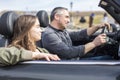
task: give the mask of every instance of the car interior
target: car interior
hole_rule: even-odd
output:
[[[12,33],[13,29],[13,27],[15,20],[21,15],[19,15],[13,11],[8,11],[6,12],[1,16],[0,21],[0,29],[1,27],[0,32],[0,34],[4,35],[3,36],[2,38],[1,36],[0,43],[0,47],[5,47],[10,43],[12,34],[13,32]],[[115,32],[113,33],[106,33],[108,37],[108,42],[105,44],[101,46],[99,46],[91,51],[86,55],[84,56],[87,57],[101,56],[101,52],[102,54],[103,55],[109,55],[114,57],[114,60],[119,60],[119,54],[118,56],[119,50],[119,42],[113,39],[115,38],[113,37],[115,34],[119,34]],[[42,10],[38,11],[36,15],[38,18],[40,22],[41,27],[45,28],[48,24],[49,26],[49,21],[50,23],[49,18],[47,12],[45,10]],[[96,34],[95,34],[91,36],[90,35],[90,39],[87,39],[83,41],[78,41],[72,43],[75,45],[75,46],[87,43],[88,42],[89,42],[95,38],[98,34],[98,33]],[[37,44],[39,47],[42,47],[42,45],[41,41],[38,41]],[[103,33],[105,33],[104,29],[105,30],[104,28],[101,33],[99,33],[99,34]],[[102,1],[101,3],[103,3]]]
[[[75,44],[73,45],[78,45],[86,43],[94,39],[98,34],[103,33],[105,32],[107,35],[108,37],[108,43],[107,43],[104,45],[98,47],[91,51],[90,50],[90,55],[91,53],[94,54],[99,55],[99,53],[108,54],[113,56],[115,60],[109,61],[105,60],[101,61],[92,61],[88,60],[84,61],[85,60],[77,61],[54,61],[49,62],[45,61],[37,61],[39,60],[31,61],[27,61],[18,63],[17,65],[11,66],[1,67],[0,65],[0,79],[3,80],[120,80],[120,60],[119,62],[120,56],[120,51],[119,47],[120,37],[120,31],[117,31],[112,33],[108,32],[107,34],[103,29],[102,32],[95,34],[93,34],[90,38],[90,40],[81,41],[77,42],[72,42]],[[8,11],[4,13],[3,13],[0,18],[0,47],[6,47],[10,43],[13,31],[13,27],[15,20],[21,15],[19,15],[13,11]],[[120,25],[120,0],[100,0],[99,6],[106,10]],[[39,10],[36,15],[38,18],[41,24],[41,27],[45,28],[49,23],[50,22],[49,19],[47,12],[44,10]],[[37,44],[38,46],[42,46],[41,42],[38,42]]]

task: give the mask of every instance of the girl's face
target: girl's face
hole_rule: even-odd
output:
[[[30,34],[33,39],[35,40],[33,41],[37,41],[41,40],[41,35],[42,29],[41,31],[39,20],[37,18],[35,23],[30,30]]]

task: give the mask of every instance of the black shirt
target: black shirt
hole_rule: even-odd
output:
[[[70,32],[65,29],[64,30],[60,30],[56,29],[49,25],[42,34],[42,44],[43,48],[45,48],[51,53],[56,54],[62,59],[71,59],[79,57],[83,55],[84,53],[84,45],[74,46],[72,45],[72,41],[78,41],[85,38],[88,38],[87,32],[86,28],[85,30]]]

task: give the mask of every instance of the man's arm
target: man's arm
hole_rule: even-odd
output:
[[[110,29],[110,24],[108,23],[104,23],[102,24],[98,24],[100,25],[93,26],[87,29],[87,32],[88,36],[92,35],[94,33],[99,29],[104,27],[108,27],[106,28]]]
[[[51,53],[57,54],[60,58],[65,59],[75,58],[83,55],[84,53],[84,45],[76,46],[69,46],[64,43],[61,39],[62,38],[58,37],[58,35],[54,33],[48,33],[46,34],[42,34],[42,44],[44,48],[45,48]]]
[[[106,34],[101,34],[97,36],[93,41],[86,44],[85,45],[85,54],[94,48],[103,44],[106,43]]]
[[[68,31],[70,37],[72,41],[78,41],[89,40],[89,37],[87,33],[87,29],[82,30],[80,31],[81,30],[77,31]]]

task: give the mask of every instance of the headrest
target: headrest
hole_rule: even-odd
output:
[[[47,27],[49,24],[49,20],[47,12],[44,10],[39,11],[36,15],[38,17],[41,27]]]
[[[13,26],[15,21],[18,17],[18,16],[15,12],[11,11],[8,11],[3,14],[2,15],[0,19],[0,34],[4,35],[6,37],[11,37],[13,33]]]

